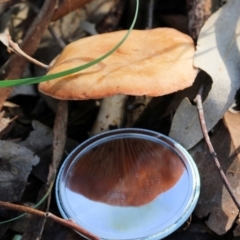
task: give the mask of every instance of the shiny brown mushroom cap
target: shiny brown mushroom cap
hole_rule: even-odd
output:
[[[82,71],[71,75],[46,82],[40,83],[39,90],[44,93],[58,99],[72,100],[89,99],[96,99],[117,94],[159,96],[171,93],[191,86],[197,73],[197,69],[193,67],[194,44],[190,37],[176,30],[168,28],[158,28],[150,30],[133,30],[128,38],[121,47],[110,56],[98,64]],[[126,31],[118,31],[84,38],[70,44],[64,49],[61,55],[57,58],[55,63],[51,68],[48,74],[55,73],[79,66],[97,58],[106,53],[113,48],[126,33]]]
[[[130,138],[119,138],[102,143],[85,153],[70,169],[71,175],[67,181],[67,187],[72,191],[80,194],[92,200],[97,201],[116,206],[140,206],[149,203],[162,193],[167,191],[173,187],[180,179],[184,171],[185,167],[181,159],[176,153],[164,146],[156,142],[144,139]]]

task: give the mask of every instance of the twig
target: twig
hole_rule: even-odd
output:
[[[149,0],[148,9],[147,24],[147,28],[150,29],[153,27],[153,18],[154,4],[154,0]]]
[[[54,124],[54,128],[53,151],[52,161],[49,167],[49,171],[47,180],[47,184],[43,187],[42,195],[41,192],[40,191],[39,197],[42,198],[42,196],[46,192],[51,191],[51,186],[54,184],[56,173],[63,156],[67,135],[67,130],[68,108],[68,103],[69,102],[60,100],[58,103],[58,105]],[[42,232],[43,232],[46,219],[46,217],[40,224],[39,220],[37,223],[38,231],[38,238],[41,239]],[[51,194],[48,194],[47,202],[45,207],[45,211],[49,211],[49,209],[51,198]],[[35,226],[34,224],[33,227]]]
[[[43,68],[48,70],[49,68],[49,66],[33,58],[28,55],[23,51],[21,49],[17,43],[13,42],[9,34],[8,36],[8,41],[11,48],[14,52],[20,56],[24,57],[25,58],[29,61]]]
[[[62,38],[58,36],[54,29],[50,24],[48,28],[48,29],[51,34],[57,42],[58,44],[62,49],[65,48],[66,44],[65,43],[62,39]]]
[[[221,177],[225,186],[231,197],[234,202],[239,210],[240,212],[240,205],[234,192],[225,174],[222,169],[216,153],[213,147],[210,139],[208,133],[205,120],[202,102],[202,97],[203,87],[201,87],[199,92],[196,97],[194,101],[196,102],[198,111],[199,119],[202,131],[203,134],[210,153],[213,159]]]
[[[82,228],[73,221],[60,218],[57,216],[49,212],[46,213],[42,211],[29,207],[21,205],[14,204],[7,202],[0,201],[0,207],[1,207],[17,211],[22,212],[30,213],[43,218],[47,218],[52,220],[62,225],[72,229],[82,234],[90,239],[95,240],[101,240],[98,237]]]
[[[52,165],[53,171],[51,175],[52,176],[48,176],[48,181],[50,185],[52,179],[53,182],[54,181],[55,175],[61,162],[64,151],[66,141],[67,137],[67,131],[68,111],[68,101],[60,100],[58,103],[54,126],[53,152],[53,157],[51,165]]]

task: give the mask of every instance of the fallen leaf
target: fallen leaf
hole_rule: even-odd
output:
[[[240,144],[240,116],[239,114],[229,113],[231,112],[226,112],[223,119],[225,124],[227,127],[231,136],[231,139],[234,146],[236,150],[236,153],[240,154],[240,148],[239,150]],[[240,155],[239,156],[240,158]]]
[[[39,157],[35,155],[32,151],[15,143],[10,142],[6,141],[0,141],[0,201],[20,201],[23,192],[27,183],[28,176],[32,169],[32,166],[36,165],[39,161]]]
[[[239,65],[240,65],[239,49],[240,41],[240,0],[231,0],[209,18],[202,29],[198,40],[197,49],[194,59],[194,65],[208,73],[211,77],[213,81],[212,88],[206,100],[203,105],[208,130],[212,129],[221,118],[234,101],[234,97],[238,88],[240,87],[240,83],[239,79],[240,71]],[[182,144],[185,148],[189,149],[202,139],[203,135],[199,124],[196,107],[184,100],[180,105],[175,114],[170,132],[170,136]]]
[[[4,118],[4,116],[5,112],[3,111],[1,112],[0,113],[0,135],[2,131],[6,128],[7,128],[7,127],[10,123],[12,120],[9,118]]]
[[[223,182],[211,157],[207,147],[204,141],[202,141],[189,151],[190,153],[195,160],[199,169],[201,180],[201,192],[197,206],[194,213],[200,218],[206,217],[210,215],[206,223],[208,227],[218,234],[221,235],[227,232],[233,225],[238,214],[238,210],[232,199],[223,184]],[[219,159],[221,166],[227,177],[238,199],[240,199],[240,154],[239,150],[240,144],[240,115],[235,115],[227,112],[224,116],[225,127],[221,120],[214,129],[211,136],[211,140]]]
[[[32,124],[33,130],[30,134],[28,138],[21,142],[19,142],[20,145],[26,147],[32,151],[40,157],[40,161],[38,165],[33,169],[32,173],[44,182],[47,182],[47,178],[49,169],[49,164],[51,163],[52,159],[52,155],[53,133],[52,129],[48,127],[37,121],[33,121]],[[76,142],[71,139],[67,139],[66,145],[65,148],[66,152],[69,153],[77,146],[77,142]]]

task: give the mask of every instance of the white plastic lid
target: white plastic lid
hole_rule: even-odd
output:
[[[179,144],[170,138],[156,132],[139,129],[119,129],[100,134],[91,138],[80,145],[68,156],[60,170],[57,180],[56,189],[57,204],[61,213],[64,218],[70,218],[82,227],[102,239],[110,240],[153,239],[160,239],[165,237],[177,229],[185,222],[192,212],[195,207],[199,196],[200,186],[199,173],[193,160],[187,151]],[[118,175],[118,169],[122,168],[119,162],[124,160],[129,152],[138,160],[127,159],[128,173],[119,176],[119,186],[114,190],[105,190],[113,186],[106,180],[109,173],[106,169],[114,167],[114,174]],[[142,178],[144,184],[146,181],[144,177],[139,177],[136,172],[139,167],[139,162],[143,161],[146,166],[141,172],[145,177],[149,172],[148,160],[144,161],[149,155],[149,161],[156,161],[152,163],[159,174],[160,183],[157,182],[143,187],[139,182]],[[161,185],[166,179],[166,174],[170,177],[174,178],[174,184],[168,184],[169,188],[162,190]],[[166,172],[172,169],[176,170],[176,166],[183,166],[182,171],[173,173]],[[107,146],[113,150],[114,154],[102,151]],[[160,174],[159,166],[168,167]],[[150,181],[155,181],[156,178],[149,176]],[[161,186],[156,190],[152,188],[156,185]],[[84,168],[86,164],[92,164],[91,167]],[[125,191],[126,187],[135,189]],[[116,199],[120,199],[123,202],[117,202]],[[100,197],[98,192],[104,193]],[[98,163],[94,164],[95,158]],[[119,148],[119,143],[123,145]],[[137,185],[137,190],[133,187]],[[152,175],[157,173],[153,171]],[[115,178],[112,175],[110,179]],[[156,195],[156,191],[160,192]]]

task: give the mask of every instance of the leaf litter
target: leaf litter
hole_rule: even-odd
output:
[[[204,141],[201,141],[189,151],[196,163],[200,172],[201,182],[201,191],[199,200],[194,213],[200,218],[208,218],[206,224],[215,232],[220,235],[225,234],[232,226],[238,214],[238,210],[223,184],[215,165],[212,160]],[[218,155],[219,160],[221,164],[221,167],[225,173],[238,198],[240,197],[240,192],[236,190],[240,188],[239,181],[240,175],[239,156],[236,152],[236,149],[233,144],[232,139],[229,133],[229,126],[225,126],[221,120],[214,129],[211,135],[211,141]],[[229,113],[224,116],[224,119],[227,118]],[[235,116],[239,119],[239,115]]]
[[[196,144],[202,138],[200,130],[191,126],[193,137],[190,144],[188,141],[185,145],[193,145],[189,149],[195,145],[190,151],[198,163],[202,179],[202,193],[200,201],[196,211],[197,217],[206,217],[210,213],[207,223],[213,230],[219,234],[224,234],[234,223],[237,211],[235,207],[223,186],[220,179],[216,182],[218,174],[214,169],[214,166],[211,167],[207,149],[204,146],[203,142]],[[29,149],[40,157],[40,161],[31,173],[33,175],[43,183],[47,183],[48,170],[52,155],[52,148],[53,134],[51,129],[36,121],[33,121],[33,129],[28,137],[24,140],[19,142],[18,145],[23,145]],[[238,186],[237,180],[238,176],[236,154],[234,154],[236,146],[235,140],[237,137],[230,137],[227,129],[230,131],[230,123],[228,123],[226,128],[221,121],[214,129],[212,138],[216,145],[218,145],[219,138],[223,139],[225,144],[220,144],[220,149],[216,149],[222,159],[228,159],[227,163],[222,161],[223,166],[226,171],[231,183],[236,190]],[[236,85],[234,82],[232,93],[229,89],[231,84],[228,80],[227,91],[219,92],[223,95],[223,99],[212,98],[217,96],[211,93],[215,87],[215,82],[220,82],[220,78],[216,81],[213,77],[213,85],[206,101],[210,98],[215,100],[215,108],[218,113],[223,105],[221,115],[217,114],[210,124],[214,125],[208,129],[210,129],[216,124],[226,111],[227,107],[223,104],[229,93],[229,100],[226,104],[231,105],[233,101]],[[182,231],[179,236],[178,232],[169,239],[217,239],[213,233],[209,234],[209,228],[201,228],[202,223],[199,224],[199,229],[194,229],[198,224],[193,221],[190,225],[189,231]],[[66,233],[58,226],[47,221],[47,226],[42,239],[55,239],[56,235],[58,239],[64,239],[68,238],[73,240],[82,238],[72,232]],[[73,34],[73,37],[69,36],[69,22],[65,24],[64,37],[60,34],[60,38],[66,38],[68,41],[77,36]],[[189,117],[182,120],[188,123],[190,119],[194,124],[198,122],[197,119]],[[190,136],[191,138],[190,129],[181,141],[185,141]],[[182,126],[181,119],[178,122],[177,131],[181,132]],[[51,40],[44,46],[50,53],[48,46],[51,41],[53,42],[53,38],[48,38]],[[208,59],[209,52],[213,49],[201,50],[197,51],[210,51],[205,54]],[[209,71],[199,65],[198,67],[202,69],[212,76]],[[185,102],[188,108],[192,107],[190,102]],[[6,98],[1,93],[2,99],[3,104]],[[180,107],[175,115],[176,117],[182,109]],[[30,235],[26,236],[22,239],[31,239]],[[26,179],[23,184],[27,185],[28,179]],[[72,142],[72,148],[75,146],[76,142]],[[206,115],[210,114],[208,107]],[[56,234],[53,234],[53,229],[56,229]],[[88,130],[84,129],[83,136]],[[185,109],[183,113],[185,116],[187,113]],[[67,152],[72,151],[70,146]],[[43,54],[43,58],[49,54]],[[237,227],[234,235],[237,235]],[[38,54],[41,56],[41,49]],[[229,122],[234,122],[231,118]],[[82,135],[81,130],[78,135]],[[68,138],[67,143],[71,142]],[[29,232],[25,227],[26,233]],[[231,68],[228,66],[227,71]],[[193,113],[191,108],[190,114]],[[232,1],[232,4],[237,2]],[[227,119],[224,116],[224,121]],[[9,95],[7,91],[6,96]],[[191,236],[191,230],[193,234]]]
[[[194,65],[206,72],[210,75],[213,81],[212,87],[207,98],[204,103],[203,106],[206,118],[206,122],[208,130],[211,130],[222,117],[224,114],[233,103],[236,92],[240,86],[239,76],[240,74],[240,60],[239,56],[240,34],[240,1],[236,0],[232,0],[227,2],[224,6],[215,13],[207,20],[200,33],[197,44],[197,48],[194,59]],[[197,109],[186,98],[180,105],[175,113],[170,132],[170,136],[182,144],[187,149],[191,148],[202,139],[203,135],[198,120]]]

